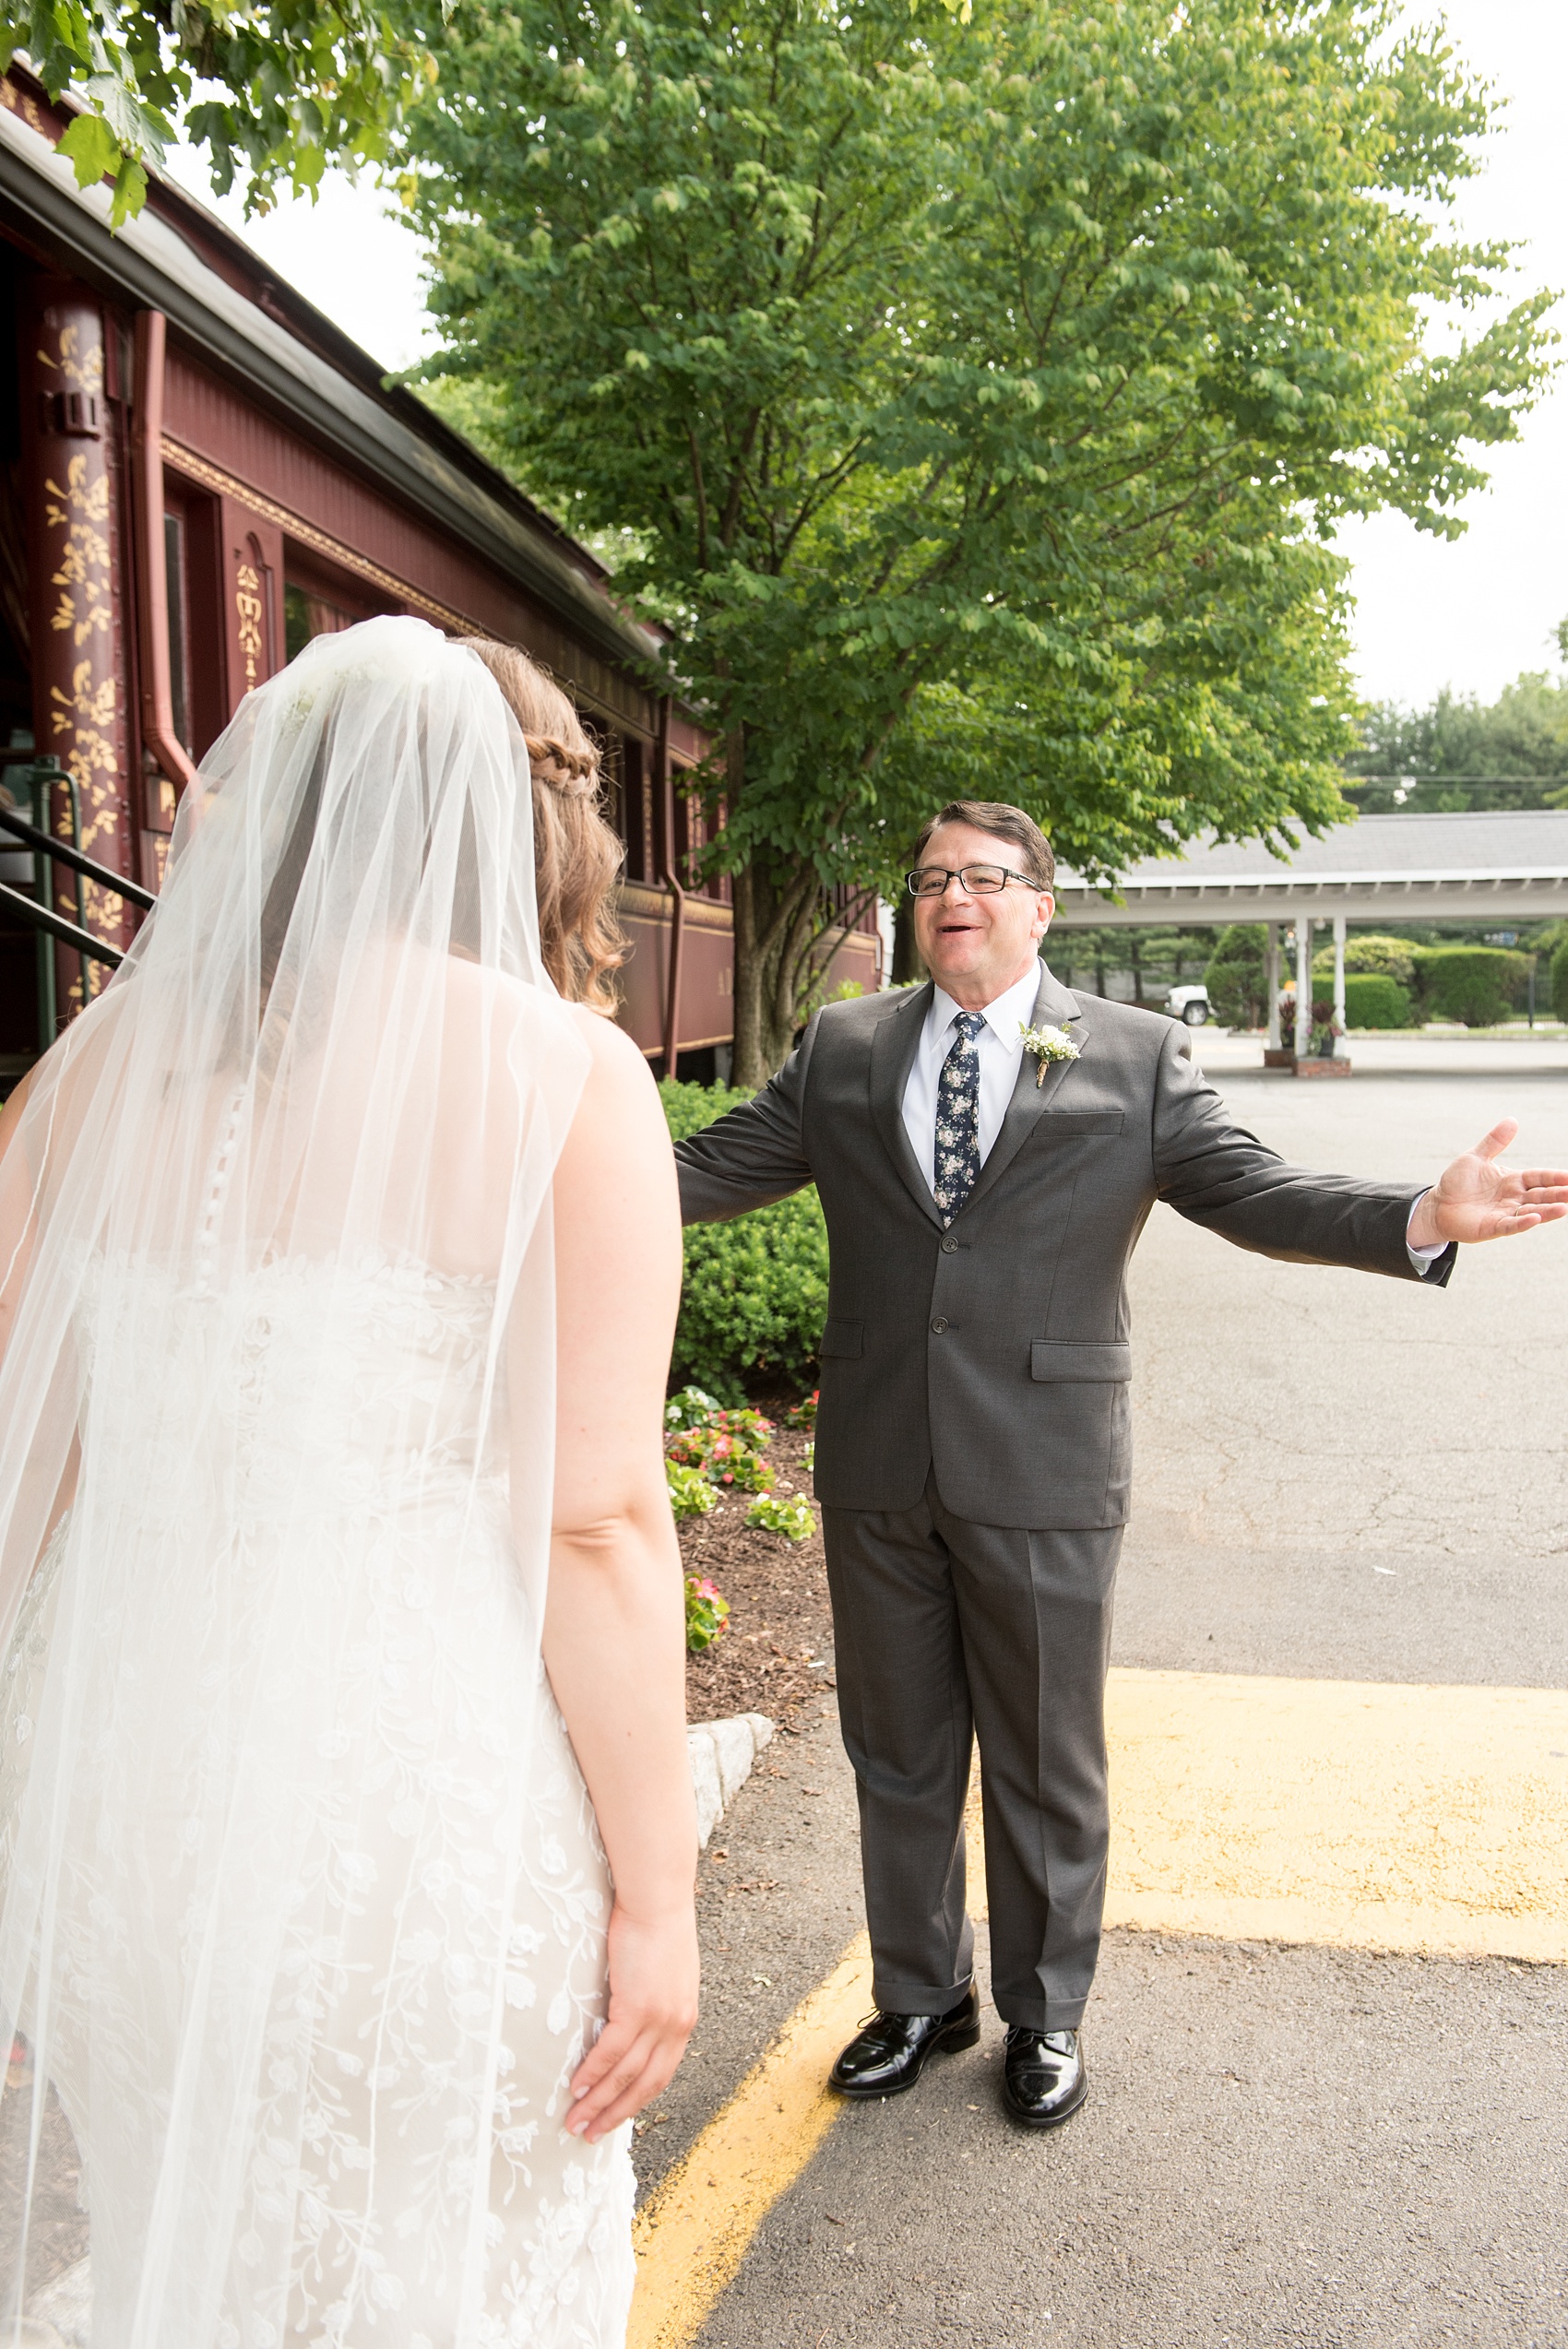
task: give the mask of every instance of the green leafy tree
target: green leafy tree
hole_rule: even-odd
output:
[[[1441,222],[1488,112],[1438,35],[1398,32],[1390,6],[1336,0],[1308,9],[1219,0],[1182,12],[1156,0],[974,0],[972,13],[922,0],[744,0],[717,15],[692,0],[517,0],[463,11],[443,43],[440,82],[410,118],[405,189],[411,223],[431,239],[450,369],[494,387],[493,425],[519,475],[571,525],[632,533],[616,590],[674,623],[668,667],[722,741],[705,788],[727,810],[708,858],[734,878],[736,1077],[758,1082],[784,1053],[835,921],[896,874],[921,814],[954,791],[1015,799],[1039,814],[1076,869],[1098,875],[1210,828],[1230,837],[1332,824],[1354,703],[1345,668],[1343,566],[1325,543],[1338,517],[1393,504],[1432,530],[1483,474],[1462,450],[1507,439],[1542,377],[1543,294],[1439,358],[1422,351],[1423,311],[1494,292],[1506,252],[1460,245]]]
[[[71,88],[81,108],[61,142],[83,187],[113,178],[114,224],[140,210],[148,188],[144,158],[160,162],[175,132],[209,148],[215,185],[225,190],[243,168],[258,208],[283,180],[298,190],[313,189],[328,163],[376,162],[386,154],[388,131],[417,85],[434,75],[427,31],[443,20],[439,0],[422,17],[403,6],[366,5],[366,0],[260,0],[260,5],[224,6],[224,0],[130,0],[126,6],[66,0],[0,0],[0,71],[21,50],[53,98]]]
[[[1362,747],[1349,760],[1346,791],[1364,812],[1512,809],[1568,805],[1568,675],[1524,672],[1491,704],[1444,689],[1424,709],[1409,710],[1393,703],[1373,706],[1361,721]]]
[[[1216,934],[1212,930],[1194,930],[1169,925],[1124,925],[1104,928],[1052,927],[1043,952],[1053,972],[1067,984],[1089,986],[1098,993],[1118,991],[1108,985],[1111,974],[1127,974],[1135,1001],[1160,1000],[1171,985],[1201,978],[1214,952]]]
[[[1267,1017],[1266,937],[1265,924],[1230,924],[1221,931],[1204,976],[1214,1016],[1227,1026],[1251,1029],[1264,1025]]]

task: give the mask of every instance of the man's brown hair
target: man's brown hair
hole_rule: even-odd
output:
[[[1010,804],[967,801],[951,801],[925,824],[915,844],[913,862],[920,866],[935,830],[947,824],[962,824],[1010,843],[1019,851],[1019,861],[1028,877],[1041,888],[1052,888],[1055,870],[1052,848],[1041,829],[1027,813]]]

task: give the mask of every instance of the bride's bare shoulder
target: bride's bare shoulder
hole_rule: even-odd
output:
[[[623,1082],[636,1081],[642,1090],[656,1089],[647,1060],[629,1035],[614,1021],[578,1003],[563,1006],[592,1053],[596,1072],[601,1070]]]
[[[600,1115],[653,1125],[662,1136],[666,1131],[657,1086],[648,1062],[631,1037],[614,1022],[580,1005],[564,1006],[591,1056],[580,1115],[590,1121]]]

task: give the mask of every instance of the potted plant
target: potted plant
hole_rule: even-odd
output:
[[[1294,1073],[1298,1077],[1348,1076],[1352,1064],[1348,1058],[1336,1054],[1336,1045],[1344,1031],[1336,1019],[1333,1002],[1313,1000],[1312,1007],[1308,1053],[1295,1059]]]

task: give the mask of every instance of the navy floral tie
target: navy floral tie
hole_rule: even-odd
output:
[[[938,1086],[933,1195],[944,1227],[951,1224],[972,1191],[980,1176],[979,1110],[980,1062],[976,1039],[985,1024],[982,1013],[957,1013],[952,1024],[957,1034],[941,1070]]]

